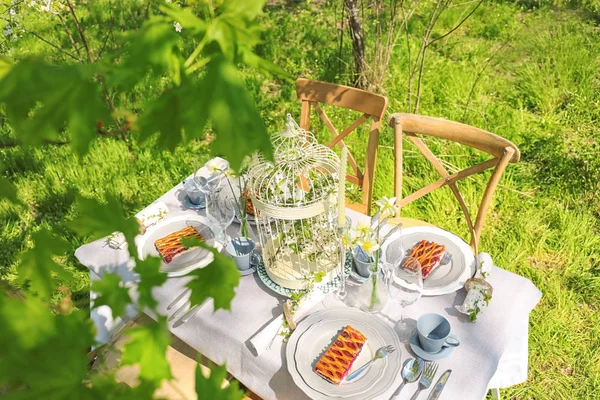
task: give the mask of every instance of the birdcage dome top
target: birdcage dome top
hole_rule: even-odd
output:
[[[339,158],[331,149],[318,143],[312,134],[300,128],[288,113],[288,118],[285,130],[272,136],[272,141],[274,149],[274,162],[267,161],[260,155],[254,158],[249,167],[248,173],[250,177],[251,187],[254,202],[269,208],[273,211],[278,208],[285,209],[308,207],[327,201],[336,192],[339,176]]]

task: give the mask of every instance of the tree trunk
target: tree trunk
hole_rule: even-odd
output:
[[[368,80],[366,74],[365,49],[364,36],[363,29],[359,18],[358,1],[356,0],[343,0],[348,13],[350,35],[352,40],[354,64],[354,81],[355,86],[364,89],[368,87]]]

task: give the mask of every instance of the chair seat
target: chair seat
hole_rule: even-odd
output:
[[[172,343],[168,348],[166,354],[173,378],[169,381],[164,381],[161,387],[154,393],[154,397],[171,400],[181,400],[183,394],[185,399],[198,399],[195,389],[195,378],[196,368],[198,363],[205,378],[210,375],[209,366],[215,365],[212,361],[201,355],[190,346],[175,336],[171,335]],[[98,357],[92,366],[92,371],[99,373],[117,368],[120,360],[120,353],[125,343],[130,339],[121,331],[100,351]],[[117,381],[133,386],[138,385],[139,366],[125,366],[117,369],[116,376]],[[144,314],[140,314],[126,324],[125,328],[130,328],[154,322],[150,317]],[[245,391],[246,395],[242,400],[261,400],[258,396],[251,392],[240,384],[240,388]],[[222,388],[227,387],[235,378],[228,374],[227,378],[222,381]]]

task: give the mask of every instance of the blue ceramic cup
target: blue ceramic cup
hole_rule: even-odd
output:
[[[417,329],[419,341],[422,349],[427,352],[432,353],[438,353],[444,347],[455,347],[460,345],[460,341],[458,337],[450,334],[451,328],[449,321],[441,315],[433,313],[429,313],[420,317],[417,322]]]
[[[253,251],[255,248],[255,243],[249,238],[243,237],[239,237],[231,240],[228,244],[226,248],[229,255],[234,261],[239,271],[245,271],[249,269],[251,265],[251,258]]]
[[[195,183],[193,177],[192,179],[188,179],[183,182],[185,192],[191,204],[201,207],[206,207],[205,196],[199,185]]]

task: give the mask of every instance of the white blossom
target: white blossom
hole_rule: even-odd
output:
[[[379,249],[379,245],[377,241],[374,238],[366,236],[358,240],[357,244],[369,255],[372,255],[375,251]]]
[[[384,195],[381,199],[376,201],[376,204],[379,208],[382,214],[382,216],[394,216],[398,211],[398,206],[397,208],[395,204],[396,200],[396,197],[388,198]]]
[[[174,25],[176,32],[180,32],[182,31],[182,27],[180,23],[179,22],[175,22],[177,23],[174,23]]]

